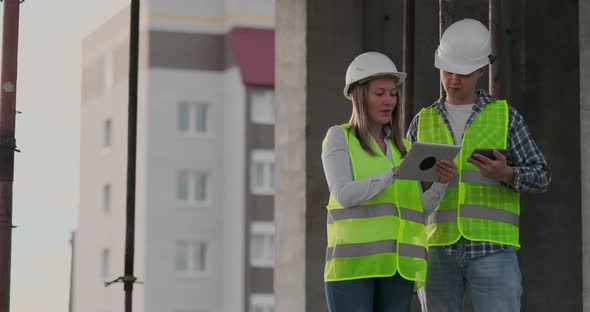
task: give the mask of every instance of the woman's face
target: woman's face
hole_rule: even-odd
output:
[[[385,77],[374,79],[369,82],[367,104],[367,111],[370,123],[375,124],[384,125],[389,123],[393,112],[397,104],[397,94],[398,92],[395,80],[393,78]]]

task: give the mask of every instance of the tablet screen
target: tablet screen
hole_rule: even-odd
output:
[[[452,161],[460,151],[461,146],[457,145],[441,144],[436,143],[416,142],[409,151],[396,172],[396,178],[398,179],[424,181],[425,182],[435,182],[439,180],[434,169],[434,166],[438,160],[447,160]]]

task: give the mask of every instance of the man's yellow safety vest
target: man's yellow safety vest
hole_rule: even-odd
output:
[[[445,246],[457,242],[461,236],[474,241],[484,241],[515,246],[519,249],[519,230],[520,198],[519,193],[507,187],[500,185],[499,181],[488,178],[480,174],[479,168],[466,161],[476,148],[487,148],[502,149],[506,148],[509,116],[507,101],[497,100],[485,105],[482,111],[465,130],[461,144],[462,148],[460,153],[455,160],[458,170],[458,178],[450,182],[446,193],[437,210],[427,218],[427,230],[429,242],[429,246]],[[451,134],[435,107],[430,107],[421,110],[419,114],[417,141],[450,144],[455,144]]]
[[[328,242],[325,270],[325,281],[336,281],[393,276],[398,272],[404,279],[415,281],[417,289],[424,284],[426,276],[427,240],[425,228],[425,220],[417,181],[396,180],[393,184],[374,197],[354,207],[343,208],[335,199],[332,194],[329,199],[327,228]],[[365,151],[349,125],[345,124],[340,126],[344,131],[351,159],[354,180],[359,180],[383,173],[401,162],[401,155],[390,141],[394,163],[393,164],[372,139],[372,145],[378,156],[372,156]],[[409,150],[410,143],[404,140],[404,143]]]

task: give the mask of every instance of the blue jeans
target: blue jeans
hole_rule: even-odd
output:
[[[325,284],[327,304],[330,312],[406,312],[410,311],[410,306],[413,294],[414,282],[403,279],[398,273],[392,277],[376,278],[370,278],[344,281],[326,282]]]
[[[463,300],[466,287],[471,291],[472,302],[475,312],[520,312],[522,285],[522,278],[514,248],[507,249],[481,257],[471,258],[466,255],[464,245],[460,244],[457,251],[449,255],[445,252],[444,247],[429,247],[429,263],[425,290],[428,312],[463,312]]]

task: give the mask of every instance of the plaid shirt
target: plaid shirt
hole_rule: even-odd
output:
[[[513,168],[514,172],[514,186],[503,183],[501,184],[518,192],[543,192],[547,190],[551,180],[551,173],[549,167],[540,150],[536,144],[526,123],[522,115],[515,110],[512,106],[509,106],[509,119],[507,144],[507,148],[512,152],[508,154],[507,160],[507,164]],[[513,249],[513,246],[481,241],[471,241],[461,237],[461,241],[452,245],[446,247],[447,254],[457,251],[459,245],[464,245],[466,253],[469,257],[473,258],[488,255],[506,249]],[[466,124],[466,129],[479,114],[487,103],[493,102],[496,99],[493,98],[483,90],[477,90],[478,96],[471,115]],[[455,138],[449,122],[447,112],[444,103],[444,98],[440,98],[430,107],[435,107],[438,112],[444,121],[453,138]],[[417,141],[417,137],[418,115],[416,115],[410,124],[407,135],[407,139],[412,143]]]

